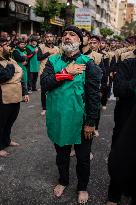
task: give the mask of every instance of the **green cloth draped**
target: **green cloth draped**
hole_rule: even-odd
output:
[[[85,71],[83,73],[75,76],[73,81],[66,81],[59,87],[52,90],[47,93],[46,122],[47,129],[49,138],[50,138],[52,142],[57,144],[60,146],[76,144],[81,144],[81,133],[83,122],[83,117],[85,113],[84,96]],[[64,62],[62,59],[60,54],[52,56],[49,59],[50,63],[53,65],[55,73],[59,72],[64,68],[68,66],[71,62]],[[77,59],[76,58],[75,64],[85,64],[92,59],[89,58],[89,57],[81,54]]]
[[[22,64],[22,62],[17,62],[18,65],[22,68],[23,72],[23,79],[26,84],[28,81],[27,69],[25,65]],[[21,51],[21,50],[17,48],[15,49],[19,52],[20,56],[23,56],[25,54],[26,55],[27,54],[25,49],[25,51]]]
[[[30,72],[39,72],[40,62],[41,61],[38,61],[37,57],[37,53],[35,53],[30,59]],[[27,45],[27,48],[32,52],[36,51],[35,50],[35,47],[31,46],[32,45]]]

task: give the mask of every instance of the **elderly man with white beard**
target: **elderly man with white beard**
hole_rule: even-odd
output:
[[[54,144],[57,153],[56,162],[59,173],[59,181],[54,190],[54,194],[56,197],[60,197],[69,183],[69,174],[70,154],[72,145],[74,145],[77,161],[76,170],[78,182],[77,185],[78,203],[83,204],[87,203],[89,196],[87,189],[90,173],[90,150],[93,134],[95,130],[95,121],[98,115],[100,103],[100,92],[99,92],[101,77],[101,71],[88,56],[83,55],[80,51],[83,41],[82,31],[74,26],[69,26],[63,31],[62,40],[62,54],[51,55],[48,60],[42,75],[41,76],[41,85],[47,94],[47,100],[46,123],[48,135],[51,140]]]

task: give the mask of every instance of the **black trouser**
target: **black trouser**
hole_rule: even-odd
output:
[[[77,191],[86,191],[89,180],[90,172],[90,157],[91,141],[93,140],[88,140],[82,139],[82,142],[83,143],[74,145],[77,161],[76,170],[78,182],[77,187]],[[56,159],[56,163],[58,167],[60,177],[59,179],[59,183],[64,186],[67,186],[69,183],[69,173],[70,155],[72,145],[66,145],[62,147],[61,147],[56,144],[55,143],[55,147],[57,154]]]
[[[118,139],[121,131],[125,125],[127,121],[129,118],[129,116],[134,105],[134,101],[133,99],[131,101],[131,99],[125,102],[125,100],[123,101],[118,101],[117,99],[116,104],[114,111],[114,119],[115,125],[113,129],[112,143],[111,148],[112,148]]]
[[[96,120],[95,121],[95,129],[98,130],[100,120],[101,110],[99,108],[98,115],[98,116]]]
[[[133,107],[134,102],[133,99],[131,100],[116,101],[116,104],[114,112],[114,118],[115,126],[113,130],[112,142],[111,147],[111,151],[112,151],[118,142],[118,140],[120,136],[121,131],[127,122],[127,121],[129,118],[129,116]],[[122,192],[122,188],[119,188],[119,186],[116,182],[115,184],[115,180],[112,176],[112,174],[114,171],[112,168],[112,166],[109,162],[109,174],[111,178],[109,187],[108,194],[109,201],[116,203],[118,203],[120,200]],[[127,170],[127,167],[126,168]]]
[[[27,66],[27,72],[28,80],[27,85],[28,91],[32,90],[32,81],[31,77],[30,66]]]
[[[102,106],[106,106],[107,105],[108,95],[108,87],[106,86],[104,87],[103,87],[101,92],[102,92],[101,102]]]
[[[129,205],[136,205],[136,196],[134,196],[131,201]]]
[[[46,93],[45,92],[41,90],[41,101],[42,109],[45,110],[46,110]]]
[[[119,184],[116,184],[114,179],[112,179],[111,178],[109,187],[108,192],[108,201],[116,203],[119,203],[121,199],[122,193],[122,188],[119,187]],[[136,196],[134,195],[132,196],[131,197],[131,201],[129,205],[136,205]]]
[[[19,113],[20,107],[20,103],[17,103],[13,104],[0,104],[0,150],[1,150],[9,146],[11,141],[10,137],[11,131],[11,129],[15,121],[16,120]]]
[[[117,185],[113,179],[112,180],[111,178],[110,183],[108,190],[108,201],[116,203],[119,203],[120,202],[122,193],[118,185],[118,183]]]
[[[107,96],[109,99],[111,95],[111,91],[113,82],[113,79],[110,75],[109,78],[109,84],[107,89],[108,89],[107,93],[108,91]]]
[[[31,77],[32,87],[32,91],[35,91],[36,89],[36,85],[38,77],[38,72],[31,72]]]

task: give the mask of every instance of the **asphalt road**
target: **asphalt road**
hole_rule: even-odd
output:
[[[54,186],[57,182],[58,173],[55,164],[55,153],[54,148],[48,138],[46,133],[45,122],[45,117],[40,115],[41,110],[40,101],[40,91],[34,93],[30,96],[31,100],[29,104],[21,103],[21,108],[20,113],[12,131],[12,138],[21,144],[21,146],[17,148],[10,148],[6,149],[12,154],[6,158],[0,158],[0,205],[76,205],[76,183],[77,181],[75,172],[75,168],[76,160],[74,156],[71,160],[70,175],[70,185],[66,190],[64,196],[59,199],[60,200],[54,198],[52,192]],[[107,159],[110,147],[113,124],[113,112],[115,101],[109,101],[107,110],[102,113],[101,121],[100,126],[100,137],[94,140],[92,150],[94,157],[91,163],[91,171],[90,182],[88,188],[90,196],[88,204],[91,205],[104,205],[107,195],[107,191],[109,180],[107,172]],[[127,205],[124,202],[123,205]]]

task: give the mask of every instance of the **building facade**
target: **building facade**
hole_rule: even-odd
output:
[[[124,26],[126,22],[127,10],[127,0],[121,0],[119,3],[118,15],[117,18],[118,16],[117,21],[117,25],[116,23],[117,27],[117,28],[120,32],[121,27],[123,27]]]
[[[13,30],[17,31],[20,34],[31,34],[34,32],[38,32],[40,29],[40,24],[43,20],[43,18],[36,16],[34,12],[35,0],[28,0],[30,1],[24,0],[1,0],[0,3],[0,30],[2,30],[10,32]]]
[[[100,28],[109,27],[110,27],[110,9],[109,11],[110,3],[109,5],[110,1],[111,0],[90,0],[89,2],[89,6],[91,10],[92,20],[92,25],[94,29],[96,34],[100,34],[99,33]]]
[[[127,12],[126,17],[126,21],[130,23],[130,22],[134,21],[135,15],[135,5],[131,3],[128,3],[127,6]]]
[[[118,34],[119,34],[122,26],[124,26],[125,22],[126,22],[127,14],[127,0],[110,0],[110,5],[109,3],[110,7],[109,9],[110,11],[110,26],[113,31]]]
[[[136,20],[136,6],[127,3],[127,0],[58,0],[60,4],[61,3],[64,3],[68,5],[73,5],[78,8],[81,8],[85,7],[90,8],[91,12],[92,23],[92,28],[94,28],[94,34],[100,34],[100,28],[105,28],[103,27],[111,28],[115,33],[119,34],[120,32],[121,27],[124,26],[124,25],[126,21],[130,22]],[[7,28],[9,29],[7,30],[16,30],[20,33],[28,33],[30,34],[39,30],[40,30],[40,24],[44,19],[35,15],[34,9],[36,1],[37,0],[0,0],[0,30]],[[67,18],[67,20],[73,19],[73,18],[70,7],[69,7],[67,11],[67,13],[70,18]],[[11,27],[12,24],[12,29]]]
[[[34,34],[32,33],[36,32],[40,31],[40,23],[44,21],[45,20],[41,17],[36,16],[35,11],[34,13],[34,9],[36,2],[36,0],[16,0],[16,2],[25,4],[29,9],[29,17],[28,21],[23,21],[23,19],[21,19],[18,23],[18,32],[21,33],[25,33]]]
[[[133,21],[136,21],[136,3],[134,7],[134,12]]]

